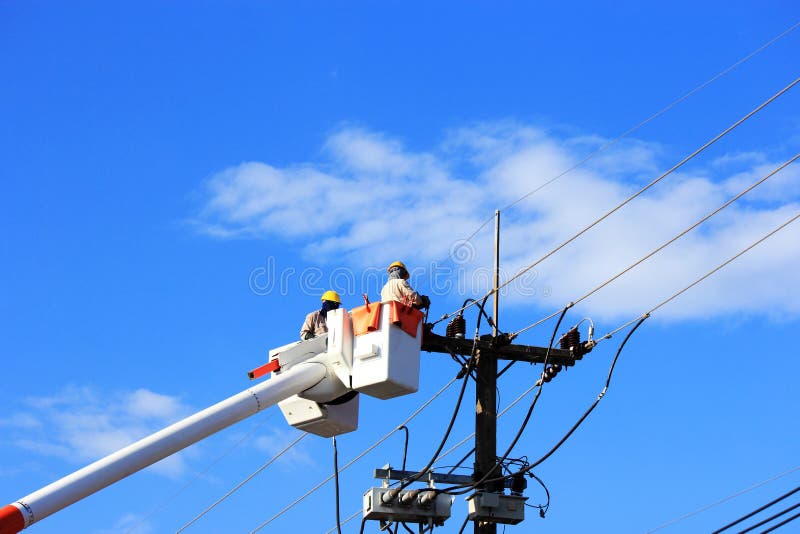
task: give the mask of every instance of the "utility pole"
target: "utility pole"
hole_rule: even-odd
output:
[[[489,479],[501,477],[501,470],[497,468],[497,407],[496,403],[498,371],[498,360],[505,360],[541,364],[547,362],[552,365],[572,366],[592,349],[583,344],[579,351],[514,344],[507,337],[503,340],[498,327],[499,307],[499,279],[500,213],[498,209],[495,213],[495,240],[493,290],[494,295],[493,312],[492,339],[481,338],[474,340],[452,335],[440,336],[426,329],[420,350],[454,355],[471,356],[475,350],[475,388],[476,394],[475,417],[475,448],[473,482],[484,478]],[[478,513],[473,521],[475,534],[497,534],[497,522],[511,524],[515,522],[498,517],[484,508]],[[479,492],[503,494],[505,489],[504,480],[486,482],[475,488]]]
[[[497,416],[496,395],[498,364],[498,359],[496,354],[490,351],[479,351],[477,355],[476,374],[475,441],[475,454],[474,477],[477,481],[494,468],[497,460],[496,447],[496,420]],[[495,213],[494,287],[493,318],[494,322],[493,331],[495,337],[498,333],[497,323],[499,302],[499,239],[500,213],[498,209]],[[496,534],[496,524],[474,521],[474,534]],[[502,486],[496,482],[489,482],[484,484],[482,489],[489,492],[502,491]]]

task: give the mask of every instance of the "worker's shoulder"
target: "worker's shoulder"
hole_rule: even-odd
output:
[[[306,315],[306,320],[312,320],[316,318],[320,313],[320,311],[318,310],[314,310]]]

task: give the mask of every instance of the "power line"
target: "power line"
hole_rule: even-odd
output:
[[[457,379],[453,378],[436,393],[426,401],[414,412],[395,428],[382,437],[337,471],[341,473],[376,448],[390,437],[402,427],[406,425],[420,413],[453,384]],[[335,475],[330,475],[277,513],[251,531],[251,534],[257,532],[273,521],[278,518],[321,488],[325,484],[333,479]]]
[[[237,491],[252,479],[293,447],[309,434],[303,433],[283,449],[276,454],[269,460],[256,469],[256,470],[208,507],[177,530],[175,534],[178,534],[183,531],[205,515]]]
[[[645,534],[651,534],[658,531],[715,507],[737,497],[796,472],[800,469],[800,465],[790,469],[736,492],[710,504],[688,513],[668,521],[650,530]]]
[[[799,507],[800,507],[800,502],[799,502],[785,509],[741,531],[740,534],[744,534],[764,525],[777,518]],[[789,522],[798,516],[796,515],[783,522],[779,523],[762,532],[768,532],[776,529],[785,524]]]
[[[554,248],[537,260],[523,268],[505,282],[487,292],[485,296],[490,296],[506,286],[556,253],[617,211],[648,190],[725,136],[785,93],[800,82],[800,78],[796,78],[791,82],[731,125],[666,171],[633,194]],[[454,312],[445,315],[432,324],[436,324],[472,306],[475,302],[467,304]]]
[[[784,499],[787,498],[800,490],[800,485],[794,489],[773,500],[768,503],[728,524],[713,532],[712,534],[718,534],[732,527],[770,507]]]
[[[576,305],[619,278],[645,261],[658,253],[708,220],[757,187],[795,161],[800,157],[800,152],[763,177],[756,181],[720,206],[707,214],[644,256],[615,275],[600,284],[572,302],[571,305]],[[512,338],[544,322],[555,315],[552,314],[513,333]],[[554,313],[560,313],[560,310]]]
[[[339,474],[338,463],[338,450],[336,436],[332,436],[333,452],[334,475],[335,483],[335,514],[338,534],[341,534],[340,498]]]
[[[775,530],[799,518],[800,518],[800,512],[794,515],[781,522],[776,524],[769,528],[763,531],[761,534],[766,534]]]
[[[664,114],[685,100],[697,93],[769,47],[773,44],[800,27],[800,20],[788,28],[707,80],[671,102],[666,106],[624,132],[615,138],[607,142],[586,156],[578,162],[535,188],[516,200],[505,206],[501,211],[509,209],[587,162],[655,119]],[[468,243],[495,218],[492,216],[487,219],[462,242]],[[442,262],[443,263],[450,259],[454,254],[452,250]]]

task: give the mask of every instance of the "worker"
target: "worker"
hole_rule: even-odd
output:
[[[388,266],[387,271],[390,277],[381,290],[381,302],[396,301],[418,308],[429,308],[430,304],[430,298],[424,295],[421,295],[414,291],[408,282],[409,273],[402,261],[395,261]]]
[[[328,311],[338,309],[341,303],[341,299],[338,293],[332,290],[328,290],[322,294],[321,299],[322,304],[320,309],[312,312],[307,315],[301,329],[300,334],[301,340],[307,340],[319,336],[328,332],[326,321]]]

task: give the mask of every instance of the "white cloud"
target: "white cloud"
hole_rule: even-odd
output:
[[[126,533],[130,531],[139,534],[150,534],[156,531],[152,523],[145,518],[138,514],[132,513],[126,513],[116,521],[110,529],[103,529],[94,531],[94,534],[113,534],[122,532]]]
[[[24,417],[14,417],[3,420],[3,426],[7,427],[10,442],[20,448],[46,456],[55,456],[69,461],[90,462],[122,448],[174,422],[190,412],[189,408],[181,403],[179,399],[143,389],[130,392],[104,393],[88,387],[68,386],[54,396],[25,399],[24,403],[29,413]],[[154,471],[167,476],[178,476],[184,472],[185,465],[181,455],[174,455],[152,466]]]
[[[253,446],[257,449],[266,453],[271,457],[275,455],[284,449],[293,441],[297,438],[297,430],[276,427],[267,431],[267,433],[256,437],[253,441]],[[295,468],[299,466],[304,467],[314,466],[315,462],[305,449],[301,441],[283,454],[276,462],[276,463]]]
[[[400,257],[417,266],[445,257],[455,241],[468,235],[494,212],[571,167],[608,140],[588,134],[564,136],[529,126],[509,122],[474,126],[449,133],[441,145],[414,152],[387,135],[347,128],[331,136],[325,145],[330,160],[281,168],[254,162],[226,169],[209,181],[207,203],[194,222],[211,234],[258,236],[295,244],[314,259],[327,256],[356,270],[381,265]],[[704,166],[702,158],[693,163],[691,171],[678,171],[536,268],[535,291],[549,291],[553,297],[537,305],[559,307],[630,264],[778,165],[779,159],[763,151],[723,155]],[[628,139],[504,212],[502,263],[507,274],[536,259],[637,190],[675,162],[662,160],[665,150],[653,143]],[[586,312],[614,318],[638,314],[726,259],[796,211],[800,200],[800,170],[789,166],[751,195],[586,302]],[[800,313],[800,282],[795,265],[800,261],[800,228],[791,227],[660,312],[661,316],[684,318],[736,313]],[[483,231],[472,243],[478,257],[468,266],[490,265],[491,232]],[[513,294],[510,302],[531,302]]]

